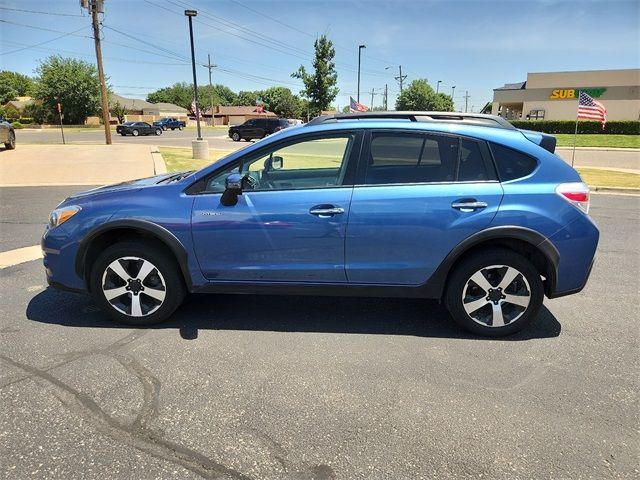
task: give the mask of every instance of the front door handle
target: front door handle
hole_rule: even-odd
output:
[[[462,212],[471,212],[480,209],[486,208],[488,205],[486,202],[478,201],[474,199],[464,199],[462,200],[456,201],[451,204],[452,208],[460,210]]]
[[[342,214],[346,211],[341,207],[337,207],[333,205],[319,205],[312,207],[309,211],[310,214],[315,215],[321,218],[326,218],[331,217],[338,214]]]

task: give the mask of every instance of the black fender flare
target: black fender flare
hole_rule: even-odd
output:
[[[146,220],[134,219],[120,219],[103,224],[95,228],[85,235],[79,245],[75,261],[75,272],[87,282],[84,269],[87,252],[93,241],[101,235],[110,231],[120,229],[127,229],[139,231],[155,237],[169,248],[174,255],[179,266],[188,289],[191,290],[192,283],[188,267],[188,254],[183,244],[167,229],[155,223]]]
[[[550,266],[550,278],[546,278],[549,283],[549,292],[553,292],[555,288],[560,254],[554,245],[540,233],[528,228],[512,225],[491,227],[480,231],[466,238],[450,251],[427,282],[430,287],[431,295],[437,298],[441,298],[445,288],[448,275],[455,264],[464,254],[474,247],[491,240],[507,240],[511,239],[524,241],[543,254]]]

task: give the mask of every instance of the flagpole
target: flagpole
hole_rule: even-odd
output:
[[[575,154],[577,138],[578,121],[579,115],[579,104],[578,107],[578,111],[576,115],[576,120],[574,134],[574,140],[572,156],[571,165],[573,168],[574,164]],[[580,104],[580,102],[579,97],[580,99],[580,91],[578,91],[578,100]]]

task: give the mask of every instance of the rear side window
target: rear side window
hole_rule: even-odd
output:
[[[494,143],[490,143],[490,147],[498,170],[499,176],[501,181],[506,181],[524,177],[530,174],[537,167],[537,161],[532,157],[517,151]]]
[[[442,182],[453,181],[455,177],[455,168],[457,157],[458,140],[454,138],[409,134],[385,134],[374,134],[371,141],[368,164],[366,169],[365,184],[421,183],[426,182]]]
[[[492,165],[485,161],[488,157],[488,153],[486,144],[466,139],[461,139],[460,152],[460,158],[457,181],[482,181],[495,180],[495,172]]]

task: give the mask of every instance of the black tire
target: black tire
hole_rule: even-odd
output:
[[[540,275],[534,266],[527,259],[515,252],[507,249],[487,249],[473,254],[459,263],[449,277],[445,297],[445,303],[454,321],[463,328],[476,334],[489,337],[501,337],[515,333],[523,329],[535,319],[543,302],[544,290]],[[498,289],[502,283],[502,275],[506,276],[508,271],[512,273],[514,268],[518,274],[503,290]],[[482,271],[482,279],[487,281],[489,288],[485,290],[471,280],[472,275]],[[522,307],[510,302],[505,298],[511,298],[525,302],[528,298],[528,305]],[[471,309],[469,305],[475,301],[480,307],[468,313],[464,305]],[[488,268],[493,266],[502,266],[502,268]],[[498,323],[501,318],[504,325]],[[463,295],[468,300],[464,303]],[[496,309],[500,309],[496,316]],[[493,327],[495,321],[498,326]]]
[[[171,127],[171,130],[174,131],[175,129],[175,127]],[[165,130],[166,130],[166,129],[165,128]]]
[[[131,130],[133,131],[131,132],[133,136],[137,136],[139,135],[139,131],[137,129],[133,129],[135,130]]]
[[[92,294],[98,305],[116,321],[132,325],[149,325],[159,323],[168,319],[171,315],[181,304],[186,294],[186,289],[178,266],[174,258],[164,250],[154,245],[135,242],[123,242],[111,246],[104,251],[94,263],[90,276],[90,282]],[[144,261],[149,262],[155,267],[142,281],[143,291],[138,292],[142,316],[132,316],[133,310],[132,300],[134,295],[132,291],[124,292],[121,296],[113,298],[113,302],[118,302],[119,307],[114,306],[106,297],[104,287],[109,286],[108,291],[112,288],[120,288],[134,284],[126,282],[117,275],[108,266],[117,261],[127,273],[138,274],[139,265]],[[149,292],[164,288],[164,298],[160,304],[149,295],[144,292],[145,287]],[[134,257],[141,260],[137,262],[129,260],[119,261],[124,257]],[[113,278],[122,283],[118,284],[110,284]],[[102,283],[104,278],[107,283]],[[129,308],[129,314],[125,311]]]
[[[16,148],[15,132],[11,131],[9,133],[8,140],[4,145],[7,150],[12,150]]]
[[[241,140],[241,137],[239,133],[238,132],[234,132],[231,137],[233,141],[235,141],[237,142]]]
[[[122,136],[126,136],[127,135],[126,132],[122,132],[120,133]]]
[[[245,138],[243,139],[247,142],[249,142],[253,139],[251,138]]]
[[[155,134],[156,136],[160,136],[163,132],[163,130],[159,128],[157,129],[155,129]]]
[[[179,130],[181,131],[183,128],[183,126],[179,126],[178,129]]]
[[[166,131],[167,129],[167,127],[163,125],[162,128],[162,129]]]

